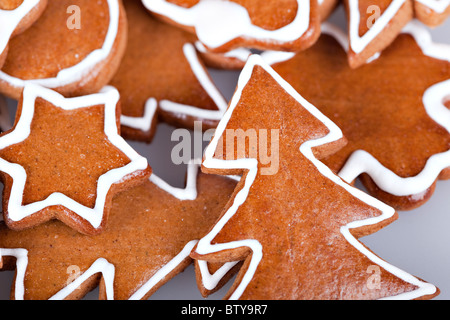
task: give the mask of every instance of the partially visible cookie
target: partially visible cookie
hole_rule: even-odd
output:
[[[41,15],[47,4],[47,0],[0,0],[0,68],[1,68],[6,58],[8,47],[8,43],[11,38],[21,33],[32,25],[39,17]]]
[[[320,11],[317,0],[266,0],[262,6],[259,0],[228,0],[224,1],[210,0],[203,1],[197,0],[142,0],[143,4],[151,11],[167,21],[195,33],[204,46],[211,52],[227,52],[239,47],[252,48],[264,50],[278,50],[297,51],[308,47],[315,42],[320,33]]]
[[[122,135],[126,138],[150,142],[156,129],[158,119],[178,127],[184,127],[192,129],[195,121],[202,121],[202,129],[208,129],[216,126],[227,106],[226,101],[213,83],[203,64],[199,59],[193,44],[196,36],[155,19],[143,6],[139,0],[129,0],[124,3],[129,22],[128,31],[128,42],[126,52],[118,70],[110,84],[117,88],[121,94],[122,112],[121,122],[122,128]]]
[[[441,23],[447,18],[450,13],[450,0],[388,0],[384,1],[362,0],[345,0],[344,3],[347,11],[348,23],[349,45],[348,58],[350,66],[354,68],[361,66],[374,56],[382,51],[392,43],[407,23],[411,21],[414,17],[431,26],[435,26]]]
[[[445,104],[450,94],[450,46],[445,44],[435,44],[424,26],[416,22],[408,25],[390,46],[375,60],[356,69],[349,68],[346,60],[348,47],[345,36],[337,28],[330,26],[314,46],[304,52],[300,52],[287,60],[272,64],[273,68],[287,81],[341,128],[349,143],[342,149],[325,159],[324,163],[350,184],[360,176],[369,193],[398,210],[408,210],[418,207],[430,199],[437,179],[448,179],[450,170],[450,113]]]
[[[118,195],[114,198],[109,226],[100,236],[86,236],[79,234],[56,220],[28,230],[18,232],[7,229],[4,224],[0,226],[0,261],[3,254],[4,269],[17,269],[11,298],[32,300],[43,299],[80,299],[88,292],[100,284],[100,299],[146,299],[165,283],[186,268],[192,261],[189,255],[192,248],[214,223],[222,207],[226,204],[236,184],[234,180],[223,177],[198,173],[198,165],[189,164],[186,188],[181,189],[170,186],[158,177],[152,175],[150,181]],[[16,262],[14,256],[20,257]]]
[[[120,108],[118,91],[111,87],[103,89],[100,93],[73,98],[66,98],[54,91],[40,86],[30,84],[25,87],[19,103],[13,128],[0,135],[0,166],[1,178],[4,184],[3,195],[3,213],[6,224],[12,229],[19,230],[31,227],[53,219],[58,219],[80,232],[88,234],[96,234],[103,231],[111,208],[112,196],[143,182],[150,175],[151,171],[146,159],[135,152],[120,135],[119,124]]]
[[[230,70],[242,69],[249,56],[252,54],[252,50],[244,47],[240,47],[226,52],[213,52],[207,49],[200,41],[196,41],[196,47],[206,65],[209,67],[221,69],[232,69]],[[319,6],[319,14],[321,21],[325,21],[334,10],[338,4],[338,0],[322,0],[318,2]]]
[[[9,43],[9,52],[4,65],[0,72],[0,92],[14,99],[18,100],[23,87],[28,83],[34,83],[54,90],[66,96],[78,96],[97,92],[108,83],[117,69],[124,52],[126,44],[127,23],[121,0],[49,0],[48,4],[40,18],[28,30],[13,38]]]

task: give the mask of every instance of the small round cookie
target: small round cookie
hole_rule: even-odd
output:
[[[50,0],[44,12],[37,22],[24,32],[10,41],[9,46],[9,53],[0,74],[0,91],[11,98],[18,99],[24,86],[28,83],[34,83],[54,90],[66,96],[72,96],[83,95],[97,92],[108,83],[117,69],[124,52],[126,44],[127,27],[126,18],[121,0],[102,0],[98,1],[82,0]]]

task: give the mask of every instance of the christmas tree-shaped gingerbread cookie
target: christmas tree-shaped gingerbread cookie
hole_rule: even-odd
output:
[[[438,293],[437,288],[387,263],[361,243],[358,238],[375,232],[395,219],[397,215],[393,209],[344,182],[319,160],[342,146],[345,142],[341,130],[299,94],[257,56],[252,55],[241,74],[235,94],[224,117],[219,124],[214,137],[205,152],[202,168],[206,173],[241,174],[241,179],[220,218],[207,235],[200,240],[191,256],[196,259],[211,263],[244,262],[227,297],[231,299],[369,299],[392,298],[407,299],[430,298]]]

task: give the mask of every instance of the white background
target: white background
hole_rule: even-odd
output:
[[[379,256],[394,265],[435,285],[441,290],[441,294],[435,299],[450,299],[450,181],[439,181],[433,196],[426,204],[417,209],[411,211],[399,212],[399,219],[375,234],[359,239]],[[173,128],[160,123],[153,143],[149,144],[129,142],[142,155],[147,156],[153,172],[174,186],[183,187],[186,165],[175,165],[170,161],[171,149],[177,142],[171,142],[171,133]],[[150,299],[203,299],[196,288],[194,269],[190,266],[155,293]],[[239,73],[234,71],[226,71],[210,70],[213,79],[220,90],[226,98],[230,99],[234,91]],[[447,22],[431,31],[433,38],[436,42],[450,43],[450,18]],[[0,272],[0,299],[9,299],[9,292],[14,272]],[[345,16],[342,9],[338,9],[329,20],[341,27],[346,28]],[[208,299],[221,299],[231,283],[225,287]],[[84,299],[96,299],[98,291],[94,290]],[[12,114],[15,110],[15,103],[9,99],[9,106]]]

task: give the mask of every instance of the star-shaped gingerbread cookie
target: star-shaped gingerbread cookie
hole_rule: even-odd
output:
[[[350,48],[348,52],[349,65],[354,68],[358,67],[362,65],[375,55],[379,53],[392,43],[401,31],[404,26],[414,18],[418,19],[429,26],[435,26],[441,24],[450,14],[450,0],[391,0],[387,1],[373,0],[345,0],[344,3],[346,8],[348,19],[348,31]]]
[[[79,234],[57,221],[49,222],[31,229],[17,232],[0,226],[0,258],[3,254],[4,269],[18,269],[12,292],[12,299],[79,299],[100,283],[100,299],[146,299],[160,287],[191,263],[190,253],[199,238],[204,235],[217,219],[221,209],[225,205],[234,189],[236,182],[229,178],[205,174],[198,172],[198,165],[190,164],[188,168],[186,189],[172,187],[153,174],[148,182],[115,196],[113,202],[110,222],[107,229],[101,235],[87,236]]]
[[[5,61],[8,49],[8,43],[11,38],[21,33],[32,25],[39,17],[41,15],[47,4],[47,0],[25,0],[21,1],[17,0],[0,0],[0,69]]]
[[[334,8],[336,4],[335,0],[268,0],[264,1],[264,6],[256,0],[142,0],[143,4],[151,11],[167,21],[195,33],[202,44],[211,52],[226,52],[239,47],[252,48],[267,50],[276,50],[297,51],[308,47],[314,43],[320,33],[320,22],[326,18]]]
[[[205,151],[202,170],[209,173],[232,174],[242,173],[242,177],[232,197],[223,211],[220,219],[206,236],[201,238],[192,254],[192,258],[217,263],[244,261],[227,297],[231,299],[254,299],[258,300],[289,299],[328,299],[430,298],[438,293],[436,288],[387,263],[357,240],[361,236],[373,233],[396,218],[395,210],[344,182],[319,160],[334,152],[345,143],[341,130],[296,91],[257,56],[251,56],[240,76],[238,86],[225,115],[217,127],[216,134]],[[274,164],[268,164],[264,155],[267,147],[271,150],[272,159],[278,158],[278,170],[264,170]],[[240,144],[235,136],[243,133],[250,138]]]
[[[123,136],[130,139],[139,140],[150,142],[155,132],[158,119],[179,127],[194,128],[194,121],[202,121],[202,129],[214,128],[227,107],[227,103],[213,83],[206,69],[198,57],[194,46],[195,36],[187,32],[157,20],[143,6],[140,0],[128,0],[124,4],[128,20],[128,42],[126,51],[118,71],[113,78],[110,84],[117,88],[121,94],[122,110],[121,124]]]
[[[29,83],[37,84],[54,90],[66,96],[79,96],[98,92],[108,83],[116,71],[125,50],[127,31],[127,21],[121,0],[49,0],[44,12],[36,22],[24,32],[9,41],[9,53],[0,72],[0,92],[11,98],[18,100],[25,85]]]
[[[445,179],[449,177],[450,158],[450,125],[448,108],[444,105],[450,93],[450,46],[442,44],[434,44],[427,30],[417,22],[408,25],[388,49],[384,51],[379,58],[357,69],[351,69],[346,62],[346,49],[345,36],[335,27],[327,25],[328,34],[324,34],[315,46],[303,53],[299,53],[286,61],[273,64],[274,69],[342,129],[348,140],[348,145],[335,154],[325,159],[325,163],[347,181],[352,183],[359,175],[368,191],[374,196],[399,210],[406,210],[414,208],[424,203],[431,197],[437,179]],[[267,60],[277,58],[267,56]]]
[[[0,166],[1,176],[4,183],[3,198],[3,209],[4,219],[9,227],[16,229],[22,229],[42,223],[50,219],[57,218],[80,232],[91,234],[102,232],[110,210],[113,195],[144,181],[149,176],[151,171],[146,159],[135,152],[120,135],[118,117],[120,113],[118,91],[111,87],[104,88],[100,93],[73,98],[65,98],[52,90],[29,84],[24,89],[18,108],[14,127],[0,136]]]

